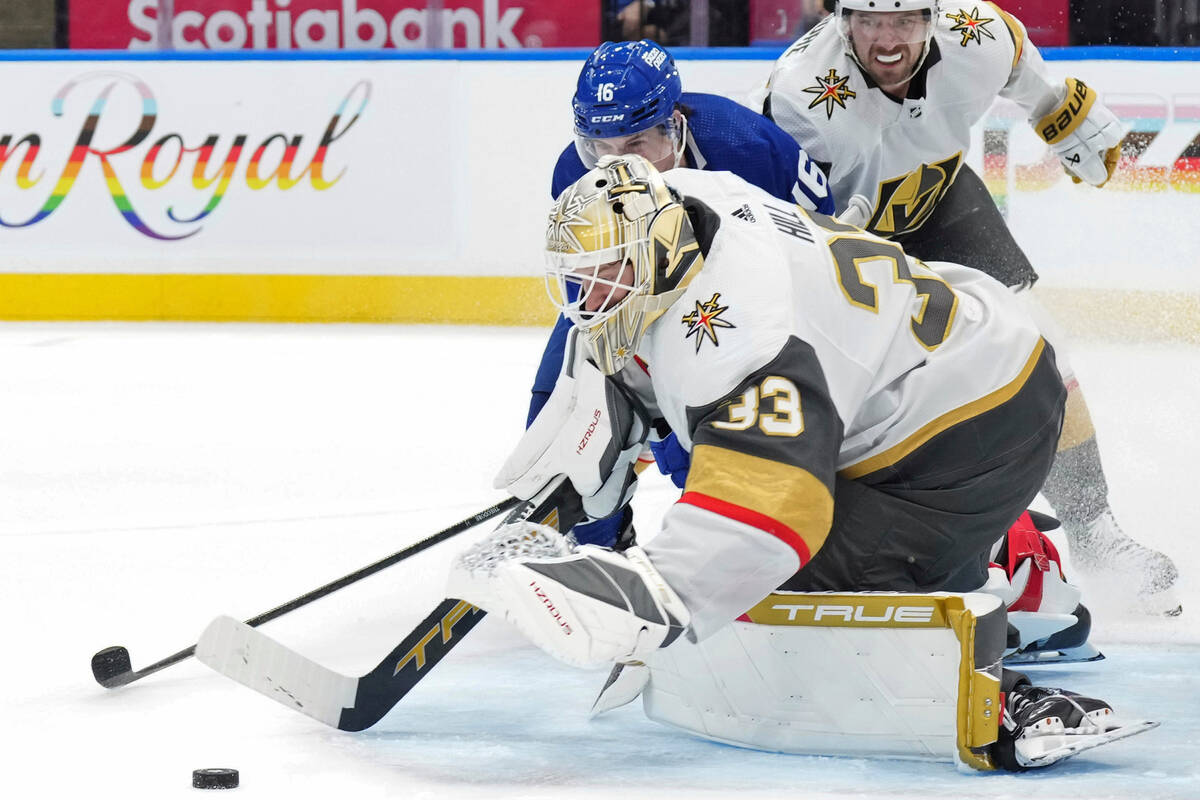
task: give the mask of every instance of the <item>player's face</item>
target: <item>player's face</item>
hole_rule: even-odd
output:
[[[926,34],[930,23],[925,13],[920,11],[896,12],[873,12],[853,11],[849,20],[849,31],[858,60],[878,84],[886,90],[906,84],[914,73],[924,48]]]
[[[592,313],[609,310],[621,302],[629,293],[633,285],[634,269],[632,262],[625,260],[610,262],[599,266],[594,272],[578,273],[580,279],[584,310]]]
[[[659,171],[669,170],[676,166],[678,119],[680,114],[677,110],[674,116],[668,122],[628,136],[586,140],[589,149],[594,152],[595,162],[605,155],[620,155],[635,154],[646,158]]]

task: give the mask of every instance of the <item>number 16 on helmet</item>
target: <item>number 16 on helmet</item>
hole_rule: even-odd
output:
[[[603,155],[637,154],[645,158],[661,171],[678,166],[682,158],[686,136],[686,119],[677,107],[683,90],[674,60],[666,50],[648,39],[635,42],[604,43],[592,53],[581,71],[573,101],[575,139],[577,152],[586,167],[593,169]]]

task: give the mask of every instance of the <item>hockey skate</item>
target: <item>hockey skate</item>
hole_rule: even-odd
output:
[[[1010,635],[1004,661],[1007,665],[1061,663],[1098,660],[1104,657],[1088,640],[1092,619],[1086,607],[1080,603],[1081,590],[1063,576],[1061,559],[1055,545],[1043,534],[1059,525],[1053,518],[1033,512],[1025,512],[993,550],[988,582],[981,590],[998,596],[1007,606]]]
[[[999,739],[993,747],[993,754],[999,766],[1007,770],[1018,771],[1048,766],[1078,753],[1158,727],[1158,722],[1142,721],[1127,723],[1121,721],[1107,702],[1063,690],[1021,683],[1004,695],[1004,709]]]
[[[1175,589],[1178,572],[1172,560],[1164,554],[1140,544],[1124,533],[1108,508],[1086,525],[1065,525],[1072,565],[1095,585],[1127,601],[1125,605],[1147,615],[1177,616],[1183,611]]]

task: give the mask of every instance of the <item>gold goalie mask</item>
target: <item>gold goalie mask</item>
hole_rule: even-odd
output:
[[[635,355],[646,330],[680,296],[704,262],[690,220],[677,195],[648,161],[637,155],[608,156],[560,195],[550,212],[546,236],[547,264],[546,286],[556,307],[579,329],[595,364],[606,375],[616,374]]]

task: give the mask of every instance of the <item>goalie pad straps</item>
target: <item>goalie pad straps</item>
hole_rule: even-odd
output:
[[[1083,181],[1098,187],[1103,186],[1114,172],[1120,156],[1121,124],[1115,115],[1098,99],[1095,91],[1078,79],[1066,78],[1066,97],[1051,111],[1035,123],[1036,132],[1059,157],[1065,169],[1077,183]]]
[[[531,498],[557,476],[565,475],[583,499],[583,505],[588,517],[595,519],[606,517],[620,509],[631,497],[636,479],[634,467],[649,432],[649,416],[637,401],[617,382],[605,376],[584,357],[579,347],[577,333],[573,331],[568,340],[564,368],[547,403],[496,476],[494,486],[523,499]]]

